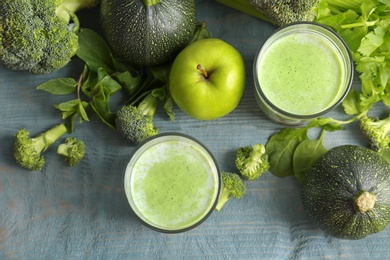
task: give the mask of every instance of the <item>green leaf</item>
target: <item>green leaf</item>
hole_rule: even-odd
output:
[[[76,116],[80,116],[80,122],[87,121],[89,121],[89,118],[86,112],[86,107],[88,107],[88,103],[80,100],[79,99],[76,99],[64,102],[63,102],[59,104],[53,105],[62,112],[62,118],[64,119]]]
[[[169,116],[170,119],[173,123],[175,120],[175,114],[173,110],[174,104],[175,104],[173,99],[170,95],[168,96],[167,96],[163,102],[163,105],[165,113]]]
[[[285,128],[280,131],[272,136],[268,141],[266,145],[266,152],[267,152],[270,165],[269,171],[274,175],[281,177],[289,176],[294,175],[293,162],[293,155],[296,148],[301,141],[309,139],[307,135],[308,130],[306,127],[301,128]]]
[[[371,32],[366,35],[362,40],[360,45],[357,51],[366,56],[369,56],[384,43],[384,36],[386,32],[387,31],[383,28],[378,26]]]
[[[86,111],[86,108],[90,105],[86,102],[82,101],[83,102],[79,102],[78,111],[79,116],[80,114],[80,123],[82,123],[84,121],[89,121],[89,119],[88,115]]]
[[[320,117],[310,122],[310,123],[307,127],[311,128],[312,127],[318,127],[324,130],[331,132],[341,130],[345,129],[343,127],[339,122],[338,124],[338,120],[334,120],[334,119],[330,117],[326,118]]]
[[[100,119],[108,126],[111,128],[115,128],[115,122],[116,114],[110,111],[108,103],[101,100],[95,99],[91,102],[91,106],[92,108]]]
[[[361,73],[360,77],[374,81],[377,76],[379,73],[379,68],[382,66],[386,66],[386,57],[382,56],[373,56],[375,57],[367,56],[363,56],[356,54],[354,54],[354,58],[356,65],[356,70]]]
[[[94,100],[95,99],[100,99],[101,101],[108,102],[111,96],[120,90],[121,90],[122,86],[115,80],[109,75],[107,73],[103,68],[99,68],[97,77],[97,81],[96,85],[92,88],[92,92],[91,94]]]
[[[84,71],[83,76],[84,79],[82,84],[81,87],[82,92],[88,97],[92,97],[92,93],[94,88],[94,86],[96,86],[98,80],[97,77],[97,72],[92,71],[90,70],[86,70],[88,71]]]
[[[98,80],[97,85],[102,85],[107,91],[109,95],[112,95],[121,90],[122,86],[115,80],[110,76],[104,68],[99,68],[98,73]]]
[[[350,89],[349,93],[348,94],[344,100],[343,99],[342,105],[346,114],[351,115],[356,115],[360,113],[361,112],[360,105],[360,92],[354,89]]]
[[[134,95],[142,85],[142,79],[143,79],[141,75],[133,76],[129,71],[125,71],[125,72],[118,74],[114,75],[117,80],[124,88],[130,96]]]
[[[85,28],[78,32],[78,37],[79,47],[76,55],[86,63],[91,70],[97,72],[99,68],[103,68],[110,74],[116,72],[118,69],[118,65],[114,58],[108,45],[99,35],[92,30]]]
[[[312,140],[310,139],[304,140],[298,144],[294,152],[293,157],[293,165],[294,173],[299,182],[303,183],[307,172],[315,161],[322,155],[327,151],[323,145],[323,139],[325,131],[322,129],[321,137],[317,140]]]
[[[383,96],[382,97],[382,101],[385,106],[390,107],[390,93],[388,94],[387,94]]]
[[[390,148],[386,149],[381,150],[383,151],[378,152],[382,157],[383,158],[389,163],[390,163]]]
[[[71,78],[56,78],[58,79],[53,79],[39,85],[36,89],[45,91],[51,94],[58,95],[70,94],[71,93],[75,91],[77,87],[77,82],[75,79]]]
[[[388,6],[389,8],[390,6],[390,0],[378,0],[378,2],[382,3]]]
[[[212,37],[211,32],[207,30],[207,23],[205,22],[201,22],[199,23],[198,23],[192,38],[189,42],[188,45],[189,45],[194,42],[199,40],[204,39],[210,38]]]
[[[167,83],[169,78],[169,74],[171,69],[172,64],[170,63],[168,64],[159,66],[155,66],[150,68],[152,73],[155,78],[164,83]]]
[[[77,111],[77,108],[80,102],[81,101],[77,99],[73,99],[75,100],[72,100],[60,103],[61,104],[54,105],[55,107],[61,111],[66,112],[70,112]]]

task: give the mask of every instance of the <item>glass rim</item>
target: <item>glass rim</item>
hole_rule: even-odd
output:
[[[284,116],[295,119],[300,120],[307,120],[319,117],[330,112],[331,111],[341,104],[348,94],[352,86],[354,75],[354,65],[351,53],[348,46],[344,40],[334,31],[330,28],[324,25],[315,22],[305,21],[300,21],[298,22],[293,22],[280,27],[275,30],[262,45],[259,49],[255,56],[253,68],[253,72],[255,83],[255,89],[258,94],[263,101],[274,110],[278,113]],[[299,25],[309,25],[323,29],[335,37],[339,42],[344,49],[348,60],[341,58],[345,61],[343,65],[346,66],[350,66],[350,73],[345,77],[349,77],[346,81],[346,85],[345,89],[339,99],[330,106],[325,109],[315,113],[307,115],[301,115],[292,113],[284,110],[278,107],[271,102],[264,93],[260,85],[258,76],[257,71],[258,65],[258,60],[265,44],[271,40],[279,33],[284,30],[290,27],[298,26]],[[330,43],[338,45],[332,39]]]
[[[155,231],[166,233],[179,233],[183,232],[188,231],[198,226],[204,222],[213,212],[219,200],[220,195],[222,187],[222,176],[220,167],[216,159],[207,146],[197,139],[187,134],[182,133],[178,132],[164,132],[153,136],[136,145],[134,149],[130,155],[130,158],[125,168],[124,181],[125,195],[126,193],[127,200],[136,218],[145,226]],[[158,225],[154,225],[150,222],[151,223],[146,222],[147,218],[142,218],[138,213],[142,214],[135,205],[135,203],[131,204],[130,200],[134,201],[131,193],[131,175],[132,171],[128,171],[129,166],[137,153],[149,143],[158,139],[163,139],[169,137],[178,137],[184,140],[186,139],[197,144],[204,151],[198,151],[203,154],[207,154],[211,160],[212,165],[215,167],[216,173],[216,181],[215,185],[217,186],[216,191],[215,198],[207,212],[198,220],[188,226],[183,227],[176,229],[165,228]],[[164,142],[169,140],[162,140],[160,143]],[[145,151],[151,147],[146,147]],[[138,159],[137,157],[135,163]]]

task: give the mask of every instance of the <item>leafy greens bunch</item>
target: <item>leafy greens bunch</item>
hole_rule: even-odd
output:
[[[118,58],[114,56],[105,40],[98,34],[90,29],[82,28],[78,34],[78,43],[79,47],[76,54],[84,63],[84,68],[78,79],[72,78],[55,78],[41,84],[36,88],[55,95],[62,95],[71,98],[54,106],[61,111],[62,119],[67,120],[70,131],[74,130],[76,119],[81,123],[90,120],[91,115],[96,115],[109,127],[117,130],[124,138],[132,143],[136,144],[159,132],[153,125],[153,117],[159,100],[163,103],[163,107],[170,119],[174,122],[173,101],[169,93],[167,83],[171,64],[155,67],[149,67],[133,68]],[[206,23],[199,23],[190,43],[197,40],[212,37],[206,28]],[[121,100],[114,106],[113,101]],[[118,111],[120,116],[118,120]]]
[[[331,7],[325,1],[321,1],[316,10],[316,22],[323,24],[332,28],[344,39],[351,51],[361,82],[361,89],[352,89],[342,104],[346,114],[350,116],[349,120],[342,121],[331,118],[318,118],[313,120],[304,127],[296,128],[286,128],[271,136],[266,145],[266,150],[269,157],[270,167],[270,172],[277,176],[284,176],[295,175],[299,181],[303,181],[307,170],[317,158],[326,152],[322,142],[326,131],[335,131],[343,129],[343,125],[358,121],[361,131],[367,138],[370,147],[381,154],[386,160],[390,161],[390,139],[389,135],[390,129],[390,114],[382,119],[370,115],[370,111],[375,104],[382,103],[387,111],[390,103],[390,2],[383,0],[370,0],[362,1],[353,1],[359,4],[360,8],[343,11]],[[319,139],[313,140],[308,137],[308,130],[316,127],[322,130]]]
[[[309,1],[305,0],[289,1],[224,0],[217,1],[279,26],[292,22],[303,21],[313,21],[332,28],[341,36],[350,49],[361,83],[361,89],[352,89],[342,104],[345,112],[350,118],[344,121],[331,118],[316,118],[303,127],[291,128],[285,128],[270,137],[266,144],[266,152],[269,165],[269,171],[273,174],[281,177],[295,175],[299,181],[303,181],[307,170],[316,159],[326,152],[323,142],[325,133],[344,129],[343,126],[357,121],[362,133],[367,137],[369,147],[376,151],[390,162],[390,114],[381,119],[371,115],[373,106],[380,102],[387,111],[390,103],[390,2],[386,0],[319,0]],[[320,131],[318,139],[310,139],[308,134],[310,129],[316,129]]]

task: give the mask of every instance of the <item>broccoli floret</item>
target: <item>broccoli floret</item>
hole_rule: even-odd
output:
[[[267,17],[270,22],[278,26],[285,25],[292,22],[303,21],[313,21],[315,18],[315,12],[314,8],[319,4],[320,0],[258,0],[248,0],[251,5],[261,13]]]
[[[367,138],[369,142],[370,148],[375,151],[379,152],[390,147],[390,138],[389,134],[390,130],[390,115],[384,119],[380,119],[372,117],[366,116],[361,117],[359,121],[359,126],[363,133]]]
[[[65,142],[60,144],[57,149],[57,153],[63,156],[64,160],[69,163],[70,166],[74,166],[78,165],[85,155],[86,149],[85,143],[81,140],[77,139],[74,137],[69,137],[65,139]]]
[[[239,175],[235,173],[222,171],[221,173],[222,179],[222,187],[220,196],[217,205],[215,209],[218,211],[222,210],[221,209],[225,204],[231,197],[238,199],[244,196],[246,192],[246,187],[243,181]]]
[[[2,0],[0,3],[0,59],[5,67],[14,70],[25,70],[37,74],[51,73],[65,66],[76,53],[78,49],[78,38],[76,33],[79,27],[79,22],[75,12],[81,9],[95,6],[100,0]]]
[[[45,163],[45,160],[42,154],[45,151],[62,136],[67,132],[67,127],[63,124],[59,124],[45,132],[40,134],[33,138],[30,137],[30,133],[24,128],[20,129],[15,135],[14,144],[14,157],[17,163],[23,167],[29,170],[42,170]]]
[[[265,146],[262,144],[256,144],[252,146],[239,147],[241,148],[237,149],[235,164],[238,169],[243,177],[249,180],[255,180],[268,170],[270,166],[268,160],[268,156],[266,153]]]
[[[120,108],[116,114],[115,125],[116,128],[123,137],[130,142],[134,144],[137,144],[158,133],[158,129],[153,125],[153,118],[155,114],[158,102],[158,98],[151,93],[144,98],[138,106],[131,105],[127,105]]]

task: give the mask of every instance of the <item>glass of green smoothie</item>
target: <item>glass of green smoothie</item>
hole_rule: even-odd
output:
[[[324,26],[311,22],[299,22],[287,25],[278,29],[274,34],[270,36],[260,49],[255,59],[253,69],[256,99],[260,107],[268,117],[274,121],[288,125],[297,125],[304,124],[313,119],[329,112],[339,105],[347,95],[352,83],[354,68],[350,52],[344,41],[332,30]]]
[[[179,133],[163,133],[153,137],[136,147],[126,168],[124,182],[126,196],[134,213],[143,224],[154,230],[167,233],[176,233],[190,230],[205,221],[215,208],[218,201],[221,188],[221,173],[217,162],[211,153],[203,144],[192,137]]]

